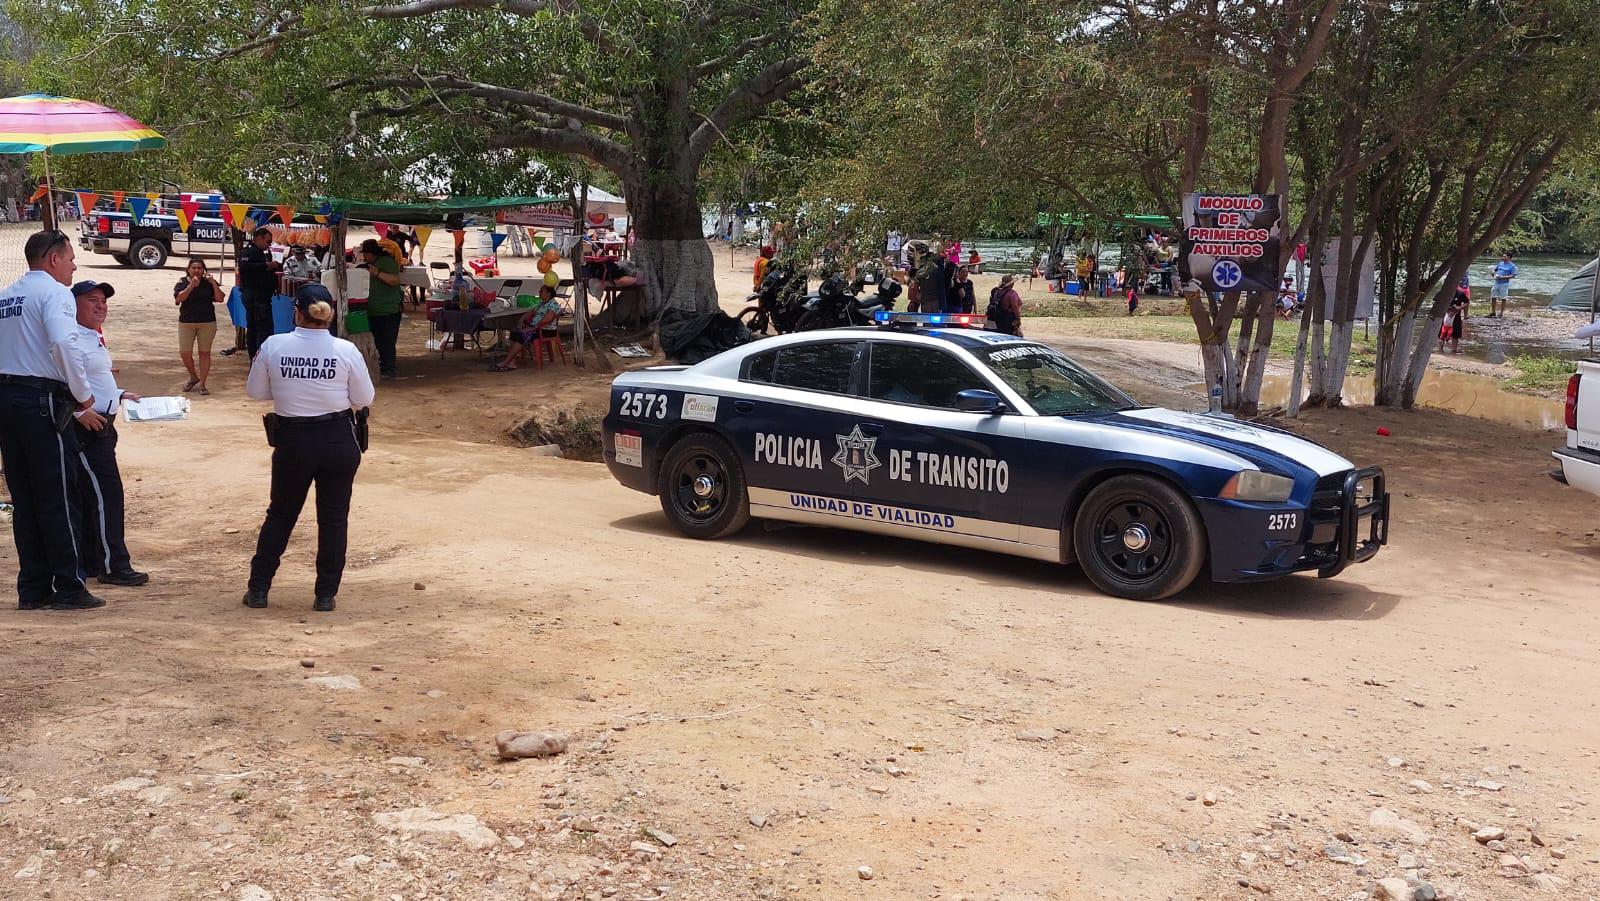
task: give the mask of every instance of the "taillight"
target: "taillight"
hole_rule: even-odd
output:
[[[1565,425],[1568,430],[1577,430],[1577,409],[1581,374],[1573,374],[1569,379],[1567,387],[1565,406]]]
[[[110,233],[111,225],[110,220],[105,217],[96,217],[95,222],[95,226],[97,233],[104,235]]]

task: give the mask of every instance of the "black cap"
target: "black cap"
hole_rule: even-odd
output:
[[[308,313],[311,305],[320,301],[333,305],[334,299],[330,291],[323,285],[313,282],[301,286],[297,291],[295,297],[295,306],[301,313]]]
[[[360,253],[369,253],[375,256],[382,256],[385,252],[381,244],[375,239],[367,239],[362,242],[359,248]]]
[[[91,280],[87,280],[74,284],[71,289],[74,298],[80,297],[94,290],[98,289],[102,291],[104,295],[108,299],[114,295],[115,291],[114,287],[108,283],[98,282]]]

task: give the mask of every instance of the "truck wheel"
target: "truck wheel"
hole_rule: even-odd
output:
[[[673,446],[662,463],[658,476],[658,494],[663,511],[675,527],[689,537],[700,539],[716,539],[732,534],[745,526],[750,518],[747,490],[741,467],[732,448],[721,438],[707,432],[689,435]]]
[[[125,254],[112,254],[114,261],[123,266],[128,266],[132,265],[130,257]]]
[[[140,269],[155,269],[163,267],[166,262],[168,254],[166,247],[160,241],[146,238],[135,242],[130,248],[129,256],[134,267]]]
[[[1151,476],[1127,475],[1111,478],[1094,489],[1079,508],[1073,528],[1075,554],[1086,575],[1101,590],[1110,595],[1137,600],[1160,600],[1186,589],[1199,573],[1205,560],[1206,540],[1204,525],[1190,500],[1166,481]]]

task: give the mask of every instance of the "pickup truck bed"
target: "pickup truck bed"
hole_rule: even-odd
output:
[[[1583,361],[1569,381],[1566,402],[1567,441],[1565,447],[1552,451],[1559,468],[1551,474],[1560,482],[1600,496],[1600,361]]]

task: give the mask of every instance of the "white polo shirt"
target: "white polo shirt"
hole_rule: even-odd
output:
[[[66,383],[74,397],[81,401],[91,397],[92,391],[79,351],[79,328],[76,318],[76,303],[70,290],[44,271],[32,269],[0,293],[0,374],[46,378]]]
[[[332,336],[328,330],[297,327],[293,332],[271,336],[263,344],[251,368],[247,383],[247,393],[252,399],[273,401],[275,412],[282,416],[303,417],[317,416],[368,406],[374,401],[375,391],[364,359],[352,342]]]
[[[95,400],[94,409],[102,415],[114,415],[120,408],[122,391],[116,382],[112,360],[101,333],[78,324],[77,354],[81,359]]]

